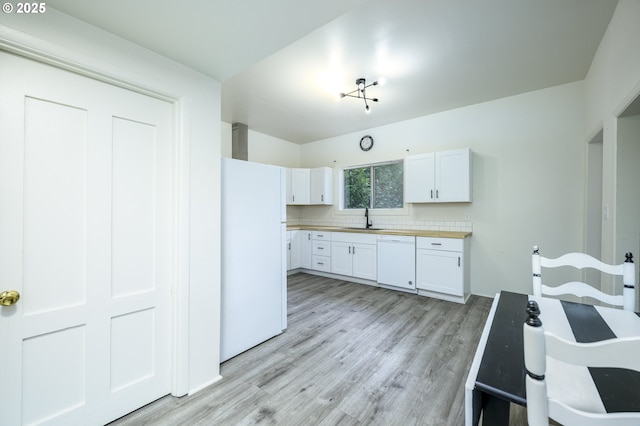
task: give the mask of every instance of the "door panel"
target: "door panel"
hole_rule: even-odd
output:
[[[405,158],[405,202],[434,202],[435,180],[434,182],[435,170],[435,153],[428,153]]]
[[[24,416],[22,420],[24,424],[31,424],[54,418],[58,415],[80,407],[85,404],[86,362],[86,329],[85,325],[81,325],[25,339],[23,346],[23,374],[22,403]]]
[[[376,245],[366,244],[353,244],[352,250],[353,258],[352,272],[353,276],[366,279],[375,280],[377,279],[377,271],[376,262],[377,258],[376,253]]]
[[[331,242],[331,272],[333,273],[352,276],[352,263],[351,244],[344,242]]]
[[[153,342],[155,313],[153,309],[146,309],[141,311],[129,313],[111,318],[111,362],[113,366],[111,370],[111,391],[115,392],[137,382],[153,375],[154,351],[154,346]]]
[[[417,288],[428,290],[459,296],[464,296],[461,253],[432,250],[425,250],[421,249],[417,251]]]
[[[471,201],[470,182],[470,171],[469,150],[464,149],[439,152],[436,153],[436,166],[435,185],[438,191],[438,202],[446,202]]]
[[[6,403],[1,423],[21,424],[46,422],[72,424],[104,424],[166,394],[170,391],[170,291],[172,280],[173,224],[172,104],[15,56],[0,52],[0,286],[0,290],[17,289],[22,296],[16,305],[0,308],[0,334],[3,340],[0,365],[9,365],[0,384],[0,398]]]
[[[154,267],[155,187],[155,127],[119,118],[113,118],[113,163],[112,252],[112,296],[117,297],[150,290],[155,286],[153,275]]]
[[[86,176],[87,112],[81,109],[32,98],[26,96],[24,108],[24,256],[24,315],[84,304],[86,295],[86,269],[85,258],[86,236]],[[64,291],[64,298],[58,297]]]

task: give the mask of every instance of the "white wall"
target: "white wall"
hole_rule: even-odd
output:
[[[299,167],[300,161],[300,145],[278,138],[248,129],[248,161],[285,167]],[[228,158],[232,157],[232,127],[231,123],[221,122],[221,155]]]
[[[616,264],[622,260],[624,253],[618,251],[624,251],[617,242],[617,221],[618,215],[617,196],[618,180],[626,178],[618,174],[618,116],[640,93],[640,2],[633,0],[620,0],[585,79],[587,115],[586,135],[589,140],[602,130],[603,134],[603,190],[602,199],[603,207],[609,210],[609,220],[602,220],[602,260]],[[605,285],[611,280],[603,280],[604,291],[612,291]],[[640,158],[636,158],[636,164],[640,163]]]
[[[619,115],[626,107],[640,92],[640,2],[636,0],[619,0],[617,7],[598,49],[586,77],[587,124],[586,131],[590,138],[596,135],[603,127],[606,120],[613,116]]]
[[[503,289],[530,293],[531,281],[530,257],[532,245],[537,244],[549,255],[581,250],[583,242],[585,153],[584,132],[584,89],[582,81],[423,117],[365,131],[302,145],[302,167],[322,166],[341,167],[402,158],[407,155],[469,146],[473,152],[473,202],[441,205],[414,205],[405,215],[410,219],[463,221],[466,212],[470,214],[473,227],[471,242],[471,291],[476,294],[491,296]],[[335,206],[300,208],[301,221],[340,214]],[[374,149],[363,153],[357,145],[363,134],[369,134],[375,138]],[[370,214],[374,221],[384,219],[374,211]]]
[[[55,60],[67,67],[82,69],[82,73],[94,72],[102,78],[113,79],[175,99],[176,138],[182,149],[178,158],[181,195],[180,199],[178,244],[180,251],[177,274],[178,286],[175,295],[184,309],[180,310],[176,337],[179,349],[174,355],[178,366],[174,393],[181,394],[198,389],[219,379],[220,243],[220,165],[220,83],[145,49],[47,7],[47,13],[37,16],[10,14],[0,15],[0,45],[11,50],[32,53],[37,57]]]
[[[300,145],[254,131],[249,128],[248,135],[248,160],[261,163],[278,165],[284,167],[298,167],[300,163]]]
[[[640,260],[640,189],[639,185],[640,181],[640,115],[619,118],[617,129],[617,162],[616,197],[616,232],[615,236],[616,246],[616,263],[621,263],[624,259],[624,254],[629,251],[634,255],[637,273]],[[619,279],[616,288],[621,289],[622,283]]]
[[[221,149],[221,157],[228,158],[232,157],[232,123],[221,122],[221,127],[220,125],[221,133],[220,137]]]

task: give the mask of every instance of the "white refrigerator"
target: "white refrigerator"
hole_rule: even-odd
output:
[[[222,158],[221,225],[221,363],[283,332],[287,326],[286,217],[286,168],[226,158]]]

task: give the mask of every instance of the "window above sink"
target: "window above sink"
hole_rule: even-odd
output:
[[[398,161],[388,162],[352,167],[344,168],[341,173],[340,185],[342,194],[340,202],[341,209],[348,210],[369,208],[370,209],[403,209],[403,160]]]

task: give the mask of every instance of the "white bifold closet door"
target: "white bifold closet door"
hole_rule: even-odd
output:
[[[0,384],[0,398],[4,402],[1,424],[104,424],[170,392],[171,352],[170,292],[173,280],[173,104],[47,65],[0,51],[0,291],[17,290],[21,296],[16,304],[0,307],[0,320],[2,380]]]

